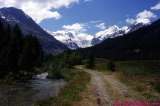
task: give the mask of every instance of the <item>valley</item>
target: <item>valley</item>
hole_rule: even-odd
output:
[[[91,77],[91,81],[88,87],[88,91],[86,92],[90,92],[90,95],[85,95],[84,99],[81,101],[80,102],[78,106],[111,106],[115,104],[116,104],[117,101],[121,101],[123,100],[128,101],[126,100],[131,101],[138,100],[139,97],[139,100],[143,98],[140,94],[135,91],[131,89],[123,83],[116,78],[115,78],[114,74],[111,73],[109,74],[104,73],[93,70],[85,69],[81,67],[77,67],[80,68],[82,70],[83,70],[88,73],[90,73]],[[83,98],[83,95],[82,96]]]
[[[155,5],[156,1],[134,1],[127,0],[123,1],[119,0],[20,0],[0,0],[0,106],[160,106],[160,15],[158,11],[160,10],[160,1]]]
[[[95,69],[87,69],[83,67],[85,66],[77,66],[76,68],[86,72],[90,74],[91,76],[91,81],[87,87],[88,89],[83,92],[82,93],[81,95],[83,99],[79,102],[74,103],[74,105],[79,106],[117,106],[118,104],[125,105],[128,103],[131,105],[141,106],[142,105],[147,106],[148,103],[150,106],[155,103],[158,103],[158,101],[160,98],[160,94],[158,90],[155,90],[154,86],[152,85],[150,85],[150,88],[144,88],[148,86],[146,81],[149,80],[148,83],[150,83],[150,81],[154,81],[151,83],[158,83],[159,80],[155,81],[152,80],[154,78],[150,78],[145,75],[140,75],[144,77],[145,78],[141,79],[142,77],[137,78],[135,75],[136,78],[136,79],[129,78],[123,74],[119,74],[123,71],[112,72],[108,70],[108,72],[105,68],[101,69],[98,68],[99,66],[100,65],[104,67],[107,67],[102,64],[98,62],[98,63]],[[134,68],[133,62],[128,62],[133,65],[130,65],[130,69]],[[155,79],[159,77],[159,74],[153,73],[154,76],[157,76]],[[147,62],[143,62],[141,61],[142,64],[147,63]],[[117,62],[118,65],[121,62]],[[150,62],[148,61],[149,63],[153,63],[150,61]],[[137,67],[138,69],[140,68],[138,67]],[[145,79],[146,77],[147,79],[147,80]],[[121,65],[122,67],[122,62]],[[130,75],[132,75],[135,76],[132,74]],[[144,90],[139,90],[142,89]],[[123,77],[123,81],[122,79]]]

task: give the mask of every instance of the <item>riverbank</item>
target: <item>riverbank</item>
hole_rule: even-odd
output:
[[[36,78],[38,79],[34,79],[23,82],[24,81],[19,81],[14,84],[10,84],[6,83],[0,84],[0,105],[3,106],[32,106],[38,101],[48,99],[48,98],[57,96],[62,88],[66,85],[66,81],[62,80],[63,79],[59,80],[45,79],[40,79]]]
[[[81,71],[77,69],[74,69],[71,74],[70,77],[71,78],[68,82],[67,84],[61,91],[57,97],[53,97],[47,100],[42,101],[38,101],[36,105],[34,106],[53,106],[51,105],[56,106],[72,106],[74,102],[80,101],[82,99],[80,93],[84,91],[87,87],[88,82],[89,84],[90,79],[90,75],[88,73]]]

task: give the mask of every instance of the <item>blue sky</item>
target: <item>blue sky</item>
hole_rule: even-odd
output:
[[[33,18],[38,24],[46,30],[47,30],[53,33],[56,32],[62,32],[67,31],[72,32],[78,35],[84,36],[91,35],[95,35],[100,32],[106,32],[114,31],[113,29],[114,27],[119,28],[126,28],[127,25],[140,23],[147,24],[151,23],[152,21],[157,19],[160,18],[160,0],[0,0],[0,8],[3,7],[15,7],[21,9],[27,14]]]
[[[143,11],[146,10],[150,10],[150,8],[158,3],[158,0],[92,0],[89,2],[85,2],[81,0],[78,4],[74,4],[72,5],[68,8],[62,8],[58,9],[58,12],[63,15],[62,16],[59,20],[47,19],[41,22],[40,24],[42,27],[47,29],[51,31],[56,31],[61,29],[63,25],[71,25],[75,23],[88,23],[92,21],[100,21],[106,24],[106,26],[110,26],[114,25],[123,26],[127,24],[126,21],[127,18],[134,18],[138,13]],[[93,34],[97,32],[95,31],[101,30],[94,27],[93,28],[93,23],[88,30],[88,34],[89,33]],[[156,15],[158,15],[158,12],[156,12]]]

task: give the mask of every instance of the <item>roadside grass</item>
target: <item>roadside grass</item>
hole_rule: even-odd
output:
[[[156,61],[157,60],[153,61],[132,61],[116,62],[116,68],[118,69],[118,73],[117,75],[120,80],[128,85],[132,88],[139,92],[143,96],[148,100],[160,100],[160,61]]]
[[[95,68],[97,70],[102,72],[106,72],[110,70],[107,69],[107,63],[96,63]]]
[[[51,98],[47,100],[41,101],[40,101],[34,106],[72,106],[72,103],[78,101],[80,101],[82,99],[80,95],[80,93],[86,89],[87,87],[88,82],[89,84],[90,79],[90,75],[88,73],[80,71],[77,71],[77,68],[76,70],[72,70],[72,74],[70,76],[71,79],[70,79],[65,87],[61,90],[60,94],[56,97]]]
[[[105,59],[101,58],[96,58],[95,66],[95,70],[102,72],[105,72],[110,73],[110,71],[107,66],[107,65],[109,61]]]
[[[141,75],[148,75],[146,76],[150,75],[148,76],[153,75],[160,74],[160,61],[126,61],[122,62],[117,62],[117,65],[116,63],[118,70],[119,68],[123,70],[120,70],[126,75],[130,76]]]
[[[130,61],[118,61],[114,62],[116,70],[117,71],[113,72],[112,71],[108,69],[107,65],[109,61],[104,59],[101,59],[97,58],[95,64],[96,62],[95,69],[96,70],[102,72],[103,72],[106,74],[112,74],[114,73],[120,80],[131,88],[135,90],[141,94],[147,100],[160,100],[160,60],[148,60]]]

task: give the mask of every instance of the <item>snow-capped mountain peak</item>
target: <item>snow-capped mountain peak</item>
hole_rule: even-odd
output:
[[[123,35],[123,34],[128,32],[129,30],[130,29],[126,26],[125,26],[121,28],[115,25],[112,26],[108,28],[103,31],[98,32],[95,36],[95,38],[99,38],[101,40],[108,38],[113,38],[117,36]]]
[[[102,42],[106,39],[110,38],[114,38],[119,36],[123,36],[123,35],[135,30],[136,30],[143,26],[141,25],[137,25],[133,27],[134,26],[126,26],[120,27],[116,25],[112,25],[114,26],[111,26],[103,30],[96,33],[95,36],[86,34],[87,33],[78,33],[70,31],[60,30],[56,32],[50,32],[55,38],[65,44],[71,49],[84,48],[88,47],[93,46]]]
[[[130,30],[131,29],[127,26],[119,27],[115,25],[114,25],[110,27],[109,27],[106,29],[97,33],[96,34],[93,40],[92,39],[92,44],[95,45],[100,43],[106,39],[109,38],[113,38],[124,35],[125,34],[129,32]]]
[[[84,48],[92,46],[91,42],[93,38],[93,37],[94,36],[83,33],[79,33],[66,31],[60,30],[62,31],[53,32],[47,31],[50,33],[58,40],[65,44],[71,49]]]
[[[77,33],[73,31],[60,30],[55,32],[50,32],[56,39],[60,41],[66,45],[71,49],[84,48],[88,47],[93,46],[100,43],[109,38],[114,38],[120,36],[122,36],[130,32],[137,30],[143,26],[145,25],[141,24],[136,24],[138,25],[133,25],[120,27],[116,25],[111,26],[103,30],[96,33],[95,36],[84,33]]]
[[[98,32],[95,36],[95,38],[98,38],[102,40],[103,39],[107,37],[114,37],[112,35],[120,30],[120,28],[118,26],[114,25],[112,26],[107,29],[106,29],[103,31]],[[107,35],[107,36],[106,37],[106,35]]]

